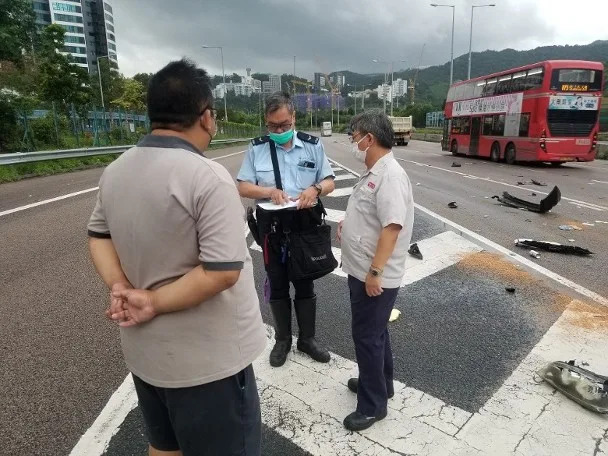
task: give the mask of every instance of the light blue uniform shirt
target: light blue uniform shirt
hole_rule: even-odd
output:
[[[283,189],[291,198],[296,198],[304,190],[328,177],[335,177],[320,141],[316,144],[301,140],[297,136],[295,130],[291,149],[286,149],[277,144],[277,156]],[[270,142],[257,145],[250,145],[237,177],[237,181],[244,181],[264,187],[276,187],[270,149]]]

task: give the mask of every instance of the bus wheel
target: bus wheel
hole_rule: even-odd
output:
[[[516,150],[514,145],[513,144],[509,144],[506,149],[505,152],[505,162],[510,165],[511,165],[515,164],[516,160]]]
[[[450,149],[451,153],[455,156],[458,156],[458,145],[456,140],[453,140],[451,144],[451,148]]]
[[[492,146],[490,156],[491,161],[495,162],[499,162],[500,160],[500,147],[498,143],[494,143]]]
[[[551,166],[554,167],[561,167],[563,164],[563,162],[550,162]]]

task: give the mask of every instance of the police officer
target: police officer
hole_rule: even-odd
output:
[[[273,234],[306,229],[319,221],[317,201],[320,196],[326,195],[334,190],[334,175],[319,138],[295,131],[295,112],[293,103],[288,94],[277,92],[266,99],[265,119],[269,135],[254,139],[247,153],[237,178],[239,192],[242,197],[254,199],[258,202],[267,199],[278,205],[283,205],[291,201],[298,201],[297,209],[284,209],[270,212],[257,208],[257,220],[268,279],[270,283],[270,305],[275,323],[275,344],[270,355],[270,365],[277,367],[284,364],[292,344],[290,282],[285,262],[286,256],[285,246]],[[312,280],[298,280],[293,282],[295,290],[294,306],[299,328],[298,350],[305,353],[318,362],[328,362],[330,358],[329,352],[315,341],[316,297]],[[275,144],[282,188],[277,190],[271,155],[271,141]]]

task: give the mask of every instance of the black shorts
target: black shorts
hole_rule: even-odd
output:
[[[152,386],[133,374],[134,382],[150,445],[159,451],[176,451],[181,450],[184,456],[226,456],[230,455],[257,456],[261,455],[261,416],[259,399],[253,367],[250,365],[240,372],[230,377],[210,383],[186,388],[165,388]]]

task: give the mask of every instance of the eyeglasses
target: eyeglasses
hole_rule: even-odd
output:
[[[351,144],[357,142],[355,139],[355,137],[360,135],[360,133],[358,132],[354,132],[349,135],[349,140]]]
[[[289,130],[292,128],[293,124],[292,122],[288,123],[285,123],[277,125],[275,124],[266,124],[267,129],[272,132],[277,132],[277,130],[281,130],[284,132]]]

